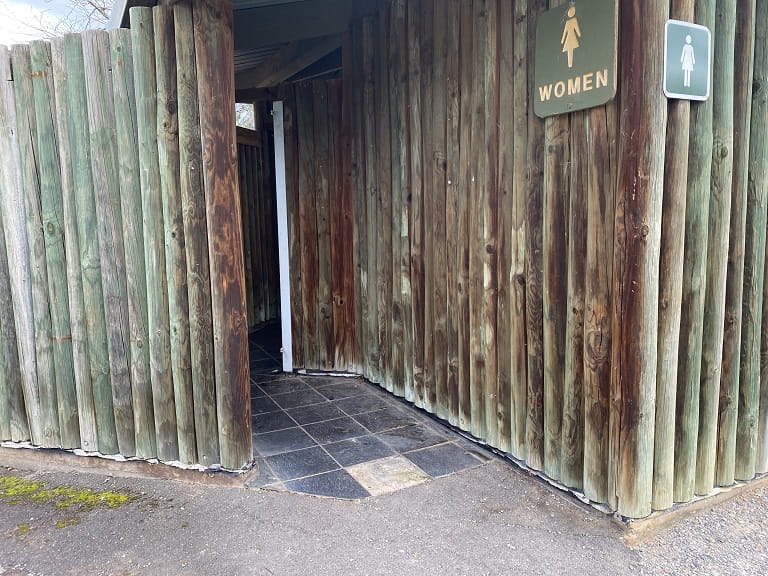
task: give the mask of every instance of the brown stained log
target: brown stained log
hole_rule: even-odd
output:
[[[732,485],[735,480],[736,453],[740,384],[739,380],[741,349],[747,199],[754,48],[755,36],[755,16],[756,0],[736,0],[736,32],[734,50],[733,136],[731,206],[727,270],[722,369],[720,385],[719,420],[715,483],[721,486]]]
[[[327,82],[317,81],[312,84],[314,103],[313,107],[314,131],[314,160],[315,164],[314,181],[316,200],[315,208],[317,227],[317,243],[318,273],[317,306],[319,361],[318,367],[327,370],[332,369],[334,356],[333,345],[333,306],[331,289],[332,285],[332,273],[329,195],[330,168],[329,163],[329,103]],[[263,212],[262,221],[266,217]]]
[[[176,67],[177,67],[181,203],[185,207],[183,211],[189,298],[189,320],[197,462],[204,466],[210,466],[220,461],[217,427],[216,406],[210,272],[202,168],[202,149],[195,63],[195,52],[191,4],[175,4],[174,10]]]
[[[444,406],[447,411],[447,419],[454,426],[459,424],[459,296],[458,289],[459,273],[458,246],[461,241],[458,236],[460,169],[459,165],[460,153],[459,145],[460,107],[460,22],[461,0],[449,0],[447,7],[446,36],[445,54],[447,59],[446,64],[446,121],[447,131],[445,157],[446,183],[446,220],[445,224],[446,244],[446,282],[448,312],[446,322],[446,343],[447,369]]]
[[[570,151],[572,160],[569,186],[570,190],[568,225],[569,232],[567,254],[567,293],[564,378],[561,436],[561,455],[560,480],[568,486],[581,489],[583,485],[584,421],[585,408],[583,388],[584,384],[584,358],[585,352],[584,335],[585,289],[587,250],[586,235],[582,232],[587,229],[588,177],[588,151],[585,112],[579,111],[572,114],[570,130]]]
[[[304,324],[304,359],[306,368],[319,369],[319,350],[317,312],[318,270],[317,221],[314,181],[315,177],[314,149],[313,104],[312,86],[308,84],[299,84],[296,88],[297,129],[299,144],[299,209],[301,225],[301,248],[303,312]]]
[[[448,376],[447,321],[448,277],[447,218],[446,214],[447,190],[447,122],[448,84],[447,67],[449,23],[449,5],[445,2],[434,2],[432,7],[434,18],[433,76],[429,80],[432,84],[432,155],[430,159],[432,173],[431,234],[433,241],[431,275],[432,289],[427,288],[426,293],[428,299],[432,301],[431,311],[433,316],[432,333],[433,398],[432,409],[438,417],[445,419],[449,418],[447,380]]]
[[[678,377],[680,330],[684,268],[684,243],[690,124],[690,102],[682,100],[669,100],[665,153],[665,167],[662,218],[661,260],[659,275],[659,305],[658,366],[657,377],[653,493],[652,507],[656,510],[669,508],[673,504],[676,395]],[[670,17],[681,21],[692,21],[694,13],[692,0],[672,1]]]
[[[529,107],[527,77],[528,73],[527,48],[528,2],[524,0],[514,3],[513,26],[512,64],[513,81],[512,128],[514,141],[512,176],[512,212],[511,227],[509,231],[510,277],[509,297],[511,362],[510,369],[510,385],[511,415],[510,430],[511,452],[516,458],[524,460],[526,456],[527,368],[526,305],[526,235],[527,171],[528,121]],[[504,31],[501,40],[506,43]],[[501,50],[505,55],[508,47]],[[502,105],[506,102],[502,94]]]
[[[458,300],[458,397],[459,427],[465,430],[470,430],[472,418],[471,411],[471,396],[470,373],[471,358],[470,341],[470,309],[469,302],[470,280],[470,250],[469,246],[471,186],[472,176],[470,168],[473,140],[472,121],[473,89],[473,11],[471,2],[461,2],[460,23],[460,59],[459,164],[457,215],[457,224]]]
[[[707,259],[707,247],[713,138],[712,127],[713,98],[691,106],[690,118],[685,236],[683,284],[677,388],[675,428],[675,461],[673,497],[676,502],[688,501],[694,496],[699,418],[700,384]],[[714,33],[716,0],[697,0],[695,7],[695,21],[710,28]]]
[[[720,394],[723,351],[723,339],[726,321],[725,310],[729,228],[731,209],[734,131],[734,87],[733,82],[736,18],[736,3],[717,0],[715,12],[715,28],[718,41],[714,44],[713,79],[713,94],[720,94],[713,101],[713,140],[710,206],[709,211],[708,257],[702,352],[699,424],[699,435],[697,449],[695,490],[698,495],[712,492],[715,482],[719,416],[718,403]]]
[[[328,86],[328,95],[329,181],[329,214],[331,261],[331,290],[333,335],[330,352],[333,368],[339,370],[346,366],[344,344],[347,322],[343,291],[344,273],[344,255],[350,247],[343,242],[343,202],[344,198],[342,157],[341,131],[342,127],[341,110],[342,87],[340,81],[329,81]]]
[[[203,166],[211,275],[216,281],[212,282],[212,299],[217,403],[222,467],[239,468],[248,464],[252,459],[251,414],[249,398],[249,374],[247,328],[242,252],[242,238],[239,230],[240,214],[237,190],[237,170],[235,125],[232,20],[232,4],[219,0],[194,3],[193,12],[201,128],[203,147]]]
[[[381,10],[378,18],[377,43],[375,54],[376,80],[376,118],[378,142],[377,146],[378,156],[377,186],[379,201],[377,212],[377,262],[377,319],[378,331],[377,338],[380,355],[378,370],[381,384],[392,392],[393,386],[391,365],[392,348],[397,345],[391,338],[393,294],[392,282],[393,274],[392,249],[392,149],[391,142],[392,132],[390,124],[390,90],[388,64],[390,16],[389,10]]]
[[[254,281],[253,258],[252,250],[253,250],[252,228],[250,224],[251,184],[250,176],[251,172],[249,168],[253,164],[252,146],[243,144],[238,133],[238,172],[240,187],[240,199],[242,210],[242,220],[241,224],[243,239],[246,291],[246,306],[249,330],[257,325],[257,320],[255,316],[254,289],[253,285]]]
[[[528,114],[528,138],[526,208],[525,224],[526,230],[525,246],[526,308],[528,370],[527,378],[526,464],[537,471],[544,468],[544,376],[542,279],[543,275],[542,244],[543,227],[542,196],[544,161],[544,122],[533,114]],[[534,60],[534,52],[537,17],[547,6],[546,0],[528,0],[528,43],[527,60],[530,65]],[[528,81],[528,94],[533,92],[533,70],[529,66]]]
[[[622,274],[614,276],[614,285],[620,284],[625,290],[616,304],[615,316],[621,319],[614,343],[620,362],[621,409],[617,478],[618,512],[626,517],[644,517],[651,512],[658,320],[658,285],[663,179],[664,140],[658,136],[664,134],[667,118],[666,104],[661,85],[661,60],[657,57],[663,47],[663,38],[654,32],[663,28],[669,8],[624,1],[622,7],[620,59],[624,63],[633,63],[622,68],[622,94],[632,94],[631,98],[622,101],[618,193],[624,197],[624,227],[626,234],[623,250],[627,265]]]
[[[412,399],[418,407],[424,407],[427,401],[424,384],[425,327],[424,241],[424,196],[423,115],[421,90],[422,78],[421,39],[421,16],[418,2],[409,1],[407,6],[409,103],[408,115],[410,142],[409,148],[410,175],[409,173],[410,191],[409,231],[410,235],[410,283],[412,331],[409,335],[413,346],[413,379],[414,395]]]

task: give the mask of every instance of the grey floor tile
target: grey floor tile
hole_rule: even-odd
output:
[[[304,427],[308,434],[318,441],[321,444],[327,444],[365,435],[367,431],[350,417],[344,417],[336,419],[305,426]]]
[[[308,374],[303,376],[307,383],[309,385],[314,388],[318,388],[336,384],[343,383],[349,380],[357,380],[357,378],[353,378],[336,376]]]
[[[351,466],[370,461],[395,455],[395,451],[373,435],[369,435],[326,445],[325,448],[343,467]]]
[[[322,387],[317,389],[317,391],[330,400],[336,400],[360,395],[370,391],[370,385],[356,379],[345,379],[345,381],[340,383]]]
[[[281,371],[274,371],[266,373],[256,372],[252,372],[250,376],[251,382],[257,384],[261,384],[265,382],[269,382],[289,378],[293,376],[291,374],[287,374]]]
[[[251,398],[264,397],[266,394],[262,388],[256,384],[252,382],[250,388],[250,394]]]
[[[458,471],[479,466],[483,463],[467,451],[454,443],[439,445],[403,454],[425,472],[434,478],[451,474]]]
[[[338,469],[339,465],[322,449],[318,447],[275,455],[266,459],[270,467],[274,472],[276,476],[282,480],[290,480],[318,474]]]
[[[264,382],[259,385],[265,392],[271,396],[288,393],[303,391],[311,389],[303,380],[296,376],[290,376],[290,377]]]
[[[347,414],[351,416],[383,409],[394,406],[393,401],[386,398],[378,394],[372,394],[369,393],[361,395],[342,399],[335,401],[335,405]]]
[[[312,405],[304,407],[292,409],[287,411],[289,415],[301,425],[314,424],[314,423],[340,418],[346,415],[333,404],[327,402],[325,403]]]
[[[279,411],[280,407],[276,403],[266,396],[251,398],[251,407],[252,415],[264,414],[271,412]]]
[[[347,499],[359,499],[368,497],[370,494],[353,478],[346,471],[340,470],[331,472],[298,480],[294,480],[286,483],[286,487],[293,491],[322,496]]]
[[[278,411],[257,415],[252,417],[253,429],[253,434],[259,434],[297,427],[297,423],[283,411]]]
[[[254,435],[253,438],[254,448],[262,456],[271,456],[276,454],[299,450],[317,445],[304,431],[299,428],[292,428],[286,430]]]
[[[264,487],[273,484],[278,483],[280,480],[274,473],[263,458],[257,458],[256,461],[257,472],[251,474],[246,482],[246,486],[251,487]]]
[[[413,414],[406,410],[395,407],[391,407],[380,410],[357,415],[354,417],[357,421],[370,431],[376,433],[405,426],[419,423],[419,419]]]
[[[442,443],[447,440],[447,435],[436,431],[429,427],[422,424],[417,424],[382,432],[377,436],[398,452],[403,453],[424,448]]]
[[[313,390],[309,389],[285,394],[281,394],[273,396],[273,400],[283,409],[289,409],[326,402],[326,398]]]

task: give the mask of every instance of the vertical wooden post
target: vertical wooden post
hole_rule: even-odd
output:
[[[708,494],[712,490],[715,480],[718,428],[718,404],[720,388],[724,329],[729,225],[731,208],[733,152],[734,54],[736,19],[736,2],[725,0],[717,0],[715,16],[715,35],[718,40],[715,44],[713,59],[713,94],[719,94],[714,100],[713,115],[713,142],[710,208],[709,213],[708,256],[702,352],[699,431],[697,449],[695,490],[697,494]]]
[[[94,412],[91,416],[97,432],[98,442],[83,449],[108,454],[119,452],[112,395],[101,261],[98,231],[98,216],[92,171],[85,64],[83,43],[80,35],[71,34],[64,37],[65,65],[68,76],[66,91],[70,122],[68,135],[71,149],[75,208],[84,306]]]
[[[768,141],[765,136],[768,131],[768,2],[757,2],[755,17],[754,62],[752,85],[752,105],[748,168],[747,217],[745,241],[744,294],[741,346],[740,384],[736,446],[735,478],[747,480],[755,476],[762,451],[768,451],[768,443],[758,444],[760,415],[761,359],[761,326],[766,324],[763,298],[765,273],[766,211],[768,199]],[[768,418],[763,410],[763,421]]]
[[[690,115],[686,216],[684,240],[684,273],[683,282],[676,403],[675,436],[674,500],[678,502],[690,500],[694,495],[699,422],[702,347],[704,322],[708,235],[713,136],[712,131],[713,97],[708,100],[692,105]],[[710,28],[715,33],[715,0],[697,0],[695,7],[695,21]]]
[[[723,353],[718,414],[719,418],[716,474],[715,481],[717,485],[726,486],[733,484],[735,477],[736,445],[739,403],[739,379],[741,352],[743,291],[749,157],[749,149],[755,26],[755,0],[738,0],[736,10],[736,30],[734,47],[733,94],[733,136],[731,206],[728,249]]]
[[[690,102],[685,100],[669,100],[665,152],[665,177],[663,199],[659,305],[658,366],[657,374],[653,494],[652,507],[657,510],[669,508],[673,504],[675,425],[678,361],[683,281],[684,241],[689,143]],[[682,21],[692,21],[694,16],[694,0],[677,0],[672,2],[670,17]]]
[[[136,430],[136,455],[143,458],[157,457],[156,436],[150,374],[150,354],[147,327],[147,297],[144,246],[143,216],[141,202],[140,171],[136,125],[136,105],[133,75],[133,61],[129,29],[117,29],[109,31],[118,154],[118,163],[127,284],[134,419]]]
[[[619,158],[619,194],[624,195],[624,212],[625,244],[616,248],[624,251],[626,266],[622,275],[613,279],[625,287],[620,301],[614,300],[620,330],[614,342],[620,361],[621,408],[617,479],[618,512],[627,517],[641,517],[650,514],[652,492],[658,313],[658,285],[664,157],[664,140],[658,136],[664,133],[667,118],[666,103],[661,86],[662,30],[668,15],[668,4],[638,3],[626,0],[622,2],[622,23],[621,30],[622,94],[633,95],[622,103],[622,125]]]
[[[194,398],[195,429],[198,463],[207,466],[220,462],[217,427],[210,273],[206,219],[206,202],[204,193],[202,167],[202,151],[193,30],[192,8],[190,3],[174,4],[175,44],[178,90],[178,106],[181,200],[183,208],[189,302],[190,345],[192,364],[192,378]]]
[[[178,436],[171,357],[170,327],[164,234],[164,220],[157,137],[157,93],[153,17],[152,8],[132,8],[130,12],[133,53],[134,77],[136,88],[137,123],[139,158],[141,169],[141,193],[144,222],[144,245],[147,291],[147,305],[151,375],[158,458],[162,460],[175,460],[179,458]]]
[[[232,4],[221,0],[207,0],[194,3],[194,26],[202,136],[204,155],[203,169],[206,198],[212,283],[212,296],[218,417],[222,465],[227,468],[240,468],[252,460],[251,418],[249,396],[249,374],[242,239],[239,228],[240,210],[237,193],[234,94],[234,54],[232,30]]]
[[[0,46],[0,161],[3,167],[0,173],[3,192],[0,196],[0,209],[3,221],[5,246],[7,251],[9,272],[14,271],[10,276],[11,292],[21,374],[21,384],[32,442],[40,446],[43,442],[42,417],[36,367],[33,308],[31,296],[31,273],[29,259],[27,255],[27,237],[25,224],[24,195],[19,172],[20,158],[15,100],[15,88],[12,80],[10,55],[6,46]]]

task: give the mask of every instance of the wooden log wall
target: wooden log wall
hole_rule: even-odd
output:
[[[195,464],[241,468],[252,460],[245,299],[235,139],[231,4],[215,0],[131,10],[131,30],[93,31],[27,46],[0,47],[0,175],[0,335],[0,440],[31,441],[34,445]]]
[[[767,56],[768,2],[761,0],[677,0],[643,3],[619,0],[619,75],[617,99],[605,106],[541,121],[533,113],[533,54],[537,15],[562,3],[555,0],[393,0],[378,15],[355,21],[345,40],[339,151],[345,176],[330,192],[352,216],[352,228],[327,235],[323,217],[328,189],[314,159],[327,156],[326,117],[337,118],[337,103],[326,104],[327,83],[286,87],[291,232],[294,307],[294,364],[310,369],[352,369],[567,486],[629,517],[639,517],[768,471],[768,317],[764,314],[766,259]],[[673,101],[663,97],[660,68],[664,21],[669,17],[706,24],[714,33],[714,83],[708,102]],[[329,277],[334,291],[343,281],[321,252],[327,245],[333,253],[354,246],[342,276],[354,280],[347,341],[330,337],[323,314]]]
[[[261,324],[278,318],[280,311],[279,260],[277,240],[277,223],[273,137],[269,130],[254,131],[238,127],[237,131],[240,196],[242,211],[243,252],[245,269],[248,322],[249,328],[254,328]]]

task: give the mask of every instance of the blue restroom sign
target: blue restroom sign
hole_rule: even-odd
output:
[[[666,22],[665,31],[664,60],[664,78],[663,87],[665,95],[669,98],[703,101],[708,99],[710,94],[712,59],[711,32],[707,27],[682,21],[670,20]]]

